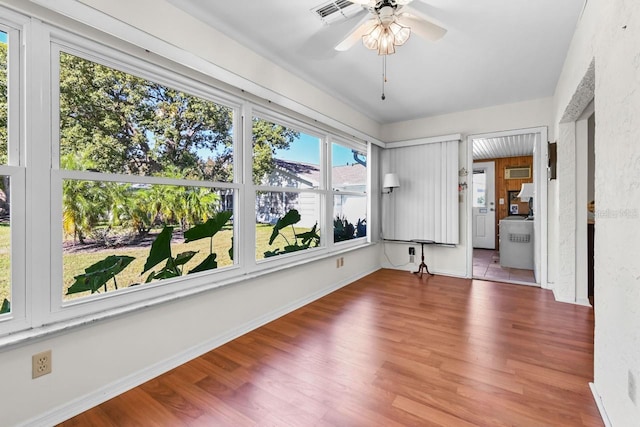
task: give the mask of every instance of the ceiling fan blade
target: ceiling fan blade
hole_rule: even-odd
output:
[[[343,39],[339,44],[335,46],[335,50],[340,51],[346,51],[352,47],[379,22],[377,19],[367,19],[364,23],[360,24]]]
[[[440,39],[446,34],[447,30],[440,26],[421,17],[408,13],[403,13],[398,15],[397,20],[400,24],[411,28],[411,32],[429,41],[435,41]]]

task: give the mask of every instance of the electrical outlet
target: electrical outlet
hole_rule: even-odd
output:
[[[34,379],[52,372],[52,356],[51,349],[43,352],[36,354],[32,356],[32,377]]]
[[[415,255],[415,247],[409,247],[409,255]]]
[[[415,263],[415,255],[410,255],[409,260],[410,263]]]
[[[637,404],[637,381],[636,377],[634,373],[630,368],[628,371],[628,395],[631,400],[634,404]]]

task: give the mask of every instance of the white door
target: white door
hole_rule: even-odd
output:
[[[473,164],[472,194],[473,212],[472,224],[473,238],[473,248],[495,249],[495,162],[480,162]]]

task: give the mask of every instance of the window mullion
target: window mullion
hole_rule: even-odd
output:
[[[239,237],[235,243],[238,246],[242,265],[246,267],[249,271],[254,271],[257,267],[255,256],[255,248],[257,244],[256,237],[256,215],[255,211],[256,191],[253,181],[253,109],[251,105],[247,103],[243,106],[242,117],[242,126],[241,139],[238,144],[242,146],[242,162],[243,166],[242,177],[243,183],[239,200],[239,209],[242,219]]]
[[[239,187],[237,184],[211,181],[202,181],[151,176],[131,175],[86,171],[70,170],[59,170],[57,176],[62,179],[85,180],[103,181],[107,182],[128,183],[151,184],[196,187],[219,188],[227,188],[231,189]]]
[[[24,134],[26,143],[25,153],[27,170],[26,179],[26,191],[28,196],[26,200],[26,240],[29,244],[27,255],[27,270],[26,283],[31,302],[32,327],[37,327],[45,323],[50,309],[50,285],[51,247],[50,243],[51,229],[51,195],[50,187],[52,114],[51,113],[51,74],[49,32],[46,26],[38,20],[31,20],[25,33],[25,130]]]

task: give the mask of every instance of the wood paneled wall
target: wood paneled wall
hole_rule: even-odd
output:
[[[495,166],[495,190],[496,212],[496,249],[500,248],[498,237],[499,229],[498,225],[499,221],[509,215],[509,208],[510,204],[508,198],[508,191],[520,190],[522,183],[532,183],[534,178],[524,179],[505,179],[505,168],[510,167],[530,167],[533,174],[533,156],[521,156],[515,157],[481,160],[483,162],[494,162]],[[518,202],[520,215],[526,215],[529,211],[529,207],[527,202]],[[504,204],[499,204],[500,198],[504,199]]]

